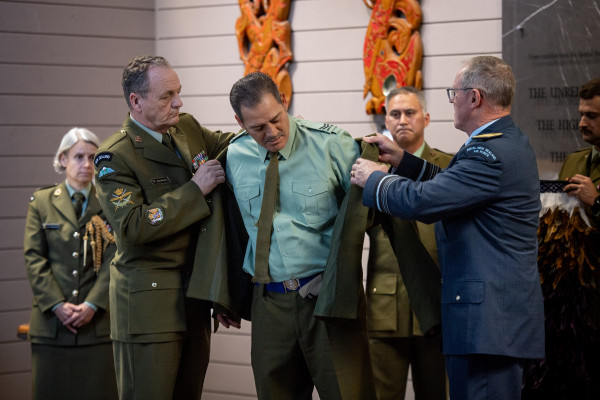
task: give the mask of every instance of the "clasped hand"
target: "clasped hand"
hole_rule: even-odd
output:
[[[95,313],[93,309],[84,303],[77,305],[66,302],[56,308],[55,313],[64,326],[72,332],[76,334],[77,332],[77,328],[83,327],[91,321]]]

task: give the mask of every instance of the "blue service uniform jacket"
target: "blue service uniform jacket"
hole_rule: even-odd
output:
[[[544,320],[543,299],[537,265],[537,230],[540,210],[539,181],[535,157],[527,137],[513,122],[510,116],[504,116],[485,129],[467,145],[461,148],[445,171],[406,153],[394,176],[375,171],[368,180],[363,195],[364,203],[396,216],[428,222],[438,221],[435,230],[442,276],[442,316],[443,350],[446,355],[479,354],[500,355],[523,358],[542,358],[544,354]]]

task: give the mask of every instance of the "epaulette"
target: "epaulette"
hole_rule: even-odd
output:
[[[127,131],[123,129],[119,131],[112,135],[102,143],[102,148],[108,149],[120,141],[124,139],[127,135]]]
[[[328,133],[337,134],[341,134],[347,131],[335,125],[326,123],[318,122],[307,120],[296,120],[298,125],[300,125],[310,130]]]
[[[230,140],[230,143],[232,143],[241,137],[246,135],[248,134],[246,130],[243,130],[239,132]]]
[[[472,138],[472,140],[487,140],[500,137],[502,136],[502,133],[501,133],[497,132],[499,133],[495,133],[479,134]]]
[[[34,200],[35,200],[35,194],[40,191],[54,188],[60,184],[56,183],[55,184],[38,188],[34,190],[33,194],[30,197],[30,202]]]

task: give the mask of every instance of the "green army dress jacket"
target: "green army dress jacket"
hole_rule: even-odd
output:
[[[250,309],[252,290],[251,276],[242,270],[247,238],[233,194],[226,185],[219,185],[211,195],[211,217],[203,220],[196,250],[195,264],[187,294],[188,296],[213,302],[217,310],[228,313],[233,318],[251,320]],[[404,236],[394,230],[400,230],[401,220],[387,216],[377,217],[374,211],[362,205],[362,188],[352,184],[338,212],[331,241],[331,248],[323,276],[323,285],[315,306],[315,316],[324,319],[336,320],[365,318],[362,261],[363,242],[366,229],[374,224],[381,223],[389,233],[393,248],[400,252],[403,245]],[[414,310],[422,325],[428,329],[440,324],[440,295],[441,287],[439,270],[435,268],[402,271],[411,297],[417,299]],[[361,157],[376,161],[378,154],[377,147],[360,140],[362,151]],[[226,154],[221,154],[218,158],[225,169]]]
[[[209,206],[210,199],[204,196],[196,183],[191,181],[192,175],[204,160],[212,159],[225,148],[233,135],[210,131],[202,126],[189,114],[181,113],[179,122],[169,132],[181,158],[146,132],[128,117],[121,131],[108,138],[99,148],[95,158],[96,178],[99,200],[114,231],[117,247],[116,255],[111,266],[110,295],[112,339],[127,342],[156,342],[181,340],[186,330],[186,320],[184,297],[192,267],[200,226],[199,222],[211,214]]]
[[[417,221],[410,223],[404,222],[398,222],[398,228],[403,230],[403,235],[406,239],[400,257],[396,258],[388,236],[380,225],[374,226],[367,231],[370,239],[370,247],[367,270],[367,313],[369,333],[370,337],[406,337],[414,335],[422,335],[419,324],[412,311],[411,304],[404,281],[399,268],[399,261],[411,269],[420,268],[425,264],[430,268],[434,265],[438,265],[437,256],[437,250],[433,225],[427,225]],[[421,158],[442,168],[446,167],[452,159],[452,155],[430,148],[426,142]]]
[[[109,313],[109,266],[115,251],[114,244],[108,246],[102,257],[102,264],[97,274],[94,270],[91,244],[88,239],[86,255],[84,260],[84,246],[85,226],[95,214],[104,217],[93,185],[89,195],[88,205],[84,214],[78,221],[65,182],[36,191],[30,200],[25,229],[24,251],[26,272],[33,291],[33,304],[30,323],[29,336],[32,343],[62,346],[80,346],[110,342]],[[92,320],[86,326],[79,328],[76,335],[64,327],[51,308],[61,302],[80,304],[85,301],[90,302],[98,308]]]
[[[577,174],[579,174],[590,177],[594,184],[596,186],[600,185],[600,165],[597,164],[593,166],[590,159],[592,152],[592,148],[577,151],[569,155],[565,161],[559,174],[559,179],[562,180],[567,179]],[[594,226],[600,226],[600,216],[598,214],[594,216],[590,215],[590,221],[596,225]]]

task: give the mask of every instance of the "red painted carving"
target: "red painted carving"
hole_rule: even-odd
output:
[[[366,5],[373,10],[365,40],[363,56],[364,62],[365,83],[363,94],[365,98],[370,91],[373,97],[367,102],[366,109],[368,114],[384,114],[385,96],[392,88],[404,86],[414,86],[422,89],[422,76],[421,69],[423,48],[419,32],[417,31],[421,24],[422,14],[419,2],[415,0],[378,0],[374,3],[370,0],[363,0]]]
[[[291,30],[288,19],[291,0],[239,0],[241,15],[236,22],[236,34],[241,58],[245,65],[244,75],[258,70],[271,76],[289,103],[292,96],[292,88],[291,79],[287,70],[287,64],[293,59],[290,44]]]

